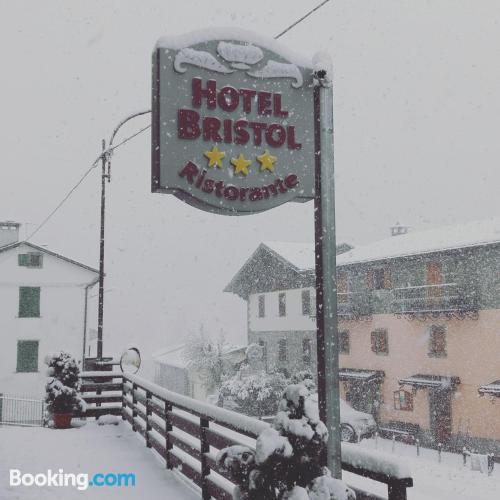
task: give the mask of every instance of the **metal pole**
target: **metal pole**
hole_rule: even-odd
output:
[[[340,423],[338,365],[337,307],[336,284],[336,260],[334,184],[333,137],[333,93],[330,77],[325,71],[319,71],[315,76],[319,82],[314,95],[316,121],[315,126],[315,148],[316,152],[315,171],[315,247],[316,269],[317,319],[318,392],[320,418],[326,423],[329,433],[326,462],[334,477],[341,478],[342,473],[341,462]]]
[[[98,310],[98,323],[97,346],[97,359],[102,361],[103,349],[103,315],[104,309],[103,305],[104,297],[104,280],[105,236],[105,192],[106,166],[105,141],[103,138],[102,145],[102,154],[101,158],[102,164],[101,187],[101,203],[100,226],[100,248],[99,271],[99,287]]]
[[[101,157],[102,165],[101,188],[101,204],[100,227],[100,249],[99,272],[99,288],[98,311],[97,356],[97,360],[102,360],[103,350],[103,335],[104,295],[104,269],[105,247],[105,180],[110,181],[110,177],[111,163],[110,156],[114,148],[112,147],[114,139],[118,131],[125,123],[134,118],[151,112],[151,110],[146,110],[131,114],[121,121],[114,129],[111,137],[108,150],[106,150],[106,143],[104,139],[102,141],[102,153]],[[108,167],[108,172],[106,175],[106,164]]]

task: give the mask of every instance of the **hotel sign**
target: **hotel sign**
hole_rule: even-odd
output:
[[[190,204],[206,211],[228,215],[242,215],[265,211],[289,201],[306,201],[314,198],[315,138],[315,125],[313,72],[309,62],[290,55],[274,40],[261,39],[248,32],[229,30],[217,30],[190,34],[184,37],[160,39],[153,55],[153,94],[152,191],[171,193]]]

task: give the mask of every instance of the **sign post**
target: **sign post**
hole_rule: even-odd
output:
[[[324,458],[335,477],[341,478],[336,316],[332,90],[329,75],[310,60],[292,54],[278,42],[243,30],[218,29],[201,31],[178,37],[159,39],[153,55],[152,138],[152,192],[169,193],[201,210],[224,215],[247,215],[262,212],[290,201],[301,202],[315,200],[317,298],[318,391],[320,414],[329,431],[328,456]]]
[[[315,172],[315,249],[316,271],[316,306],[318,370],[318,395],[320,418],[326,423],[329,430],[328,456],[326,461],[334,477],[341,478],[340,414],[339,401],[337,316],[335,216],[333,142],[333,94],[330,76],[321,71],[316,74],[319,85],[315,87],[316,125],[315,129],[316,143]]]

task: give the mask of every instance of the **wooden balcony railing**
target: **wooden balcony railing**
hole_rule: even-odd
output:
[[[463,313],[476,312],[478,308],[476,290],[472,287],[467,287],[454,283],[446,283],[448,284],[413,286],[393,289],[393,309],[396,314],[433,313]]]
[[[231,500],[235,485],[227,475],[216,467],[216,455],[220,449],[233,445],[243,445],[254,449],[256,437],[268,427],[268,423],[169,391],[151,382],[131,374],[102,372],[87,372],[82,374],[84,397],[89,405],[85,416],[97,417],[106,414],[119,414],[144,438],[146,446],[152,449],[162,457],[167,469],[176,469],[200,488],[202,499]],[[380,468],[376,466],[378,456],[366,457],[372,452],[366,449],[360,450],[356,444],[342,443],[342,469],[387,484],[389,500],[407,500],[406,490],[414,484],[409,474],[401,474],[401,468],[393,457],[383,458]],[[378,497],[356,489],[358,500],[383,500]],[[120,401],[118,405],[117,392]]]

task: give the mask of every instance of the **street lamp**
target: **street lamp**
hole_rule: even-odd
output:
[[[133,118],[147,114],[152,110],[145,110],[130,115],[121,121],[114,129],[110,139],[108,148],[106,150],[106,143],[103,138],[101,160],[102,165],[101,184],[101,198],[100,221],[100,246],[99,269],[99,287],[98,310],[97,356],[97,360],[102,360],[103,350],[103,329],[104,303],[104,271],[105,249],[105,184],[106,178],[110,183],[111,157],[113,151],[117,146],[113,147],[113,142],[118,131],[123,125]]]

